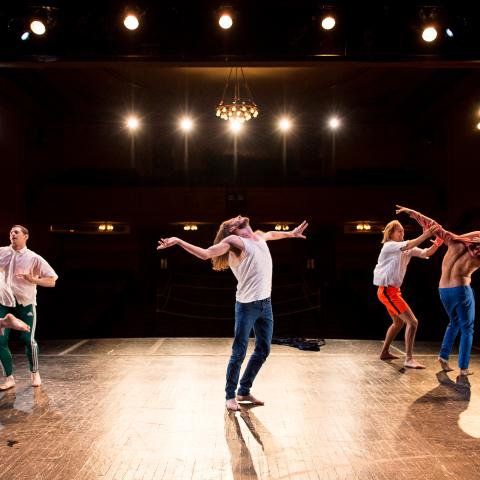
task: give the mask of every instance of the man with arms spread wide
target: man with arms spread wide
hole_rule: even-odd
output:
[[[213,245],[206,249],[190,244],[179,238],[174,237],[160,239],[158,249],[164,249],[177,244],[188,252],[202,259],[212,259],[213,269],[219,271],[230,268],[238,281],[236,294],[234,339],[226,376],[226,408],[237,412],[240,408],[237,401],[248,401],[257,405],[263,405],[263,401],[256,399],[250,392],[254,379],[269,354],[273,330],[273,317],[271,303],[272,261],[266,241],[288,238],[305,238],[303,231],[309,226],[305,221],[290,232],[269,231],[269,232],[252,231],[248,218],[240,215],[221,223]],[[246,355],[250,334],[253,328],[255,335],[255,349],[240,380],[240,387],[237,391],[242,363]]]

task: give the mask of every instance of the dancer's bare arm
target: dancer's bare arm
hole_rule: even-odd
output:
[[[306,239],[306,236],[303,235],[304,230],[308,227],[308,223],[304,220],[302,223],[291,231],[287,232],[275,231],[262,232],[261,234],[265,241],[276,240],[288,238],[299,238]]]
[[[467,234],[458,235],[458,238],[470,241],[476,243],[480,243],[480,231],[472,231],[474,232],[465,233]]]
[[[419,212],[409,208],[398,205],[395,206],[397,207],[396,212],[397,214],[402,213],[407,213],[410,217],[415,219],[422,227],[422,228],[426,229],[434,225],[438,225],[438,230],[434,233],[440,238],[448,245],[451,241],[455,239],[456,235],[455,234],[444,229],[436,222],[432,219],[424,215]]]
[[[432,241],[432,245],[427,249],[426,254],[427,257],[431,257],[438,249],[444,242],[443,241],[440,237],[436,236],[435,239],[431,240]]]
[[[189,253],[203,260],[205,260],[220,256],[228,252],[232,246],[233,246],[240,250],[244,250],[244,245],[242,241],[238,239],[239,238],[234,235],[227,237],[217,244],[211,246],[206,249],[189,243],[177,237],[163,238],[159,240],[157,250],[164,249],[177,245],[181,247]]]
[[[400,250],[405,251],[406,251],[414,248],[418,246],[422,243],[427,239],[436,233],[439,228],[438,224],[433,224],[435,225],[432,225],[428,228],[418,237],[414,239],[410,240],[408,240],[407,245]]]

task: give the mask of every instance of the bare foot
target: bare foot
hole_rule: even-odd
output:
[[[450,367],[448,361],[440,357],[437,358],[439,359],[437,359],[443,371],[448,372],[453,371],[453,368]]]
[[[234,398],[226,400],[226,406],[227,410],[232,411],[240,411],[240,407],[235,399],[236,398]]]
[[[381,353],[379,358],[382,360],[398,359],[399,357],[394,355],[387,351],[388,352],[383,352]]]
[[[42,383],[40,375],[38,371],[34,373],[31,373],[31,383],[33,387],[37,387],[41,385]]]
[[[264,405],[264,401],[258,399],[253,396],[254,395],[249,394],[244,396],[240,395],[237,395],[236,397],[237,401],[242,402],[248,402],[254,405]]]
[[[473,375],[473,372],[468,369],[460,369],[460,376],[464,376]]]
[[[13,375],[12,375],[5,377],[5,381],[1,384],[0,385],[0,391],[7,390],[15,386],[15,381]]]
[[[13,315],[9,313],[8,312],[3,319],[0,319],[0,327],[4,328],[8,328],[16,330],[25,331],[27,332],[30,331],[30,327],[25,323],[17,318]]]
[[[425,366],[421,364],[414,359],[412,358],[413,359],[405,360],[404,365],[404,367],[408,368],[417,369],[425,369]]]

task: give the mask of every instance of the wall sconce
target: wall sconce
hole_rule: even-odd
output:
[[[370,234],[383,232],[382,231],[385,225],[381,222],[369,220],[358,220],[354,221],[345,222],[343,226],[344,233],[353,234]]]
[[[371,226],[370,224],[365,222],[366,223],[359,222],[361,223],[357,223],[356,228],[357,231],[369,231],[371,230]]]
[[[197,231],[198,229],[198,225],[193,223],[192,224],[188,223],[183,225],[183,230],[188,231]]]
[[[104,221],[89,221],[87,222],[82,222],[70,224],[60,224],[50,225],[50,232],[57,234],[93,235],[119,235],[130,234],[130,225],[122,222]]]
[[[109,232],[109,233],[114,231],[114,225],[110,223],[102,223],[98,225],[98,231],[102,233],[104,233]]]

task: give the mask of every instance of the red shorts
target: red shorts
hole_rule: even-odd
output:
[[[402,297],[401,293],[400,288],[392,287],[388,287],[380,286],[377,291],[377,295],[380,301],[384,304],[388,311],[390,315],[395,315],[397,316],[405,312],[409,307],[408,305]]]

